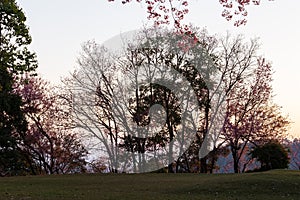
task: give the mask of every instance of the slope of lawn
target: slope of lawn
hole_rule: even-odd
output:
[[[152,173],[144,174],[89,174],[67,175],[37,176],[16,177],[0,178],[0,199],[69,199],[128,199],[132,200],[137,199],[173,200],[180,199],[222,199],[226,200],[235,199],[262,199],[269,200],[281,199],[300,200],[300,171],[275,170],[267,172],[243,174],[215,174],[211,175],[205,174],[156,174]]]

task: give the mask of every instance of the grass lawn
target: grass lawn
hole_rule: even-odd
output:
[[[226,200],[235,199],[248,199],[273,200],[277,199],[300,200],[300,171],[275,170],[270,172],[242,174],[158,174],[151,173],[145,174],[89,174],[67,175],[36,176],[16,177],[0,178],[0,199],[49,199],[53,200],[58,199],[126,199],[135,200],[133,199],[143,200],[152,199],[157,200],[161,199],[166,200],[168,199],[173,200],[180,199],[184,200],[193,199],[201,199],[205,200],[214,199],[222,199]]]

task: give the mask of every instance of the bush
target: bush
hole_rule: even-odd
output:
[[[288,152],[280,143],[272,141],[262,146],[257,147],[251,152],[252,158],[256,158],[261,164],[261,166],[260,170],[261,170],[282,169],[287,168],[289,163]]]

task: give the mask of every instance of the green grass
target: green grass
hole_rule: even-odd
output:
[[[300,171],[275,170],[270,172],[242,174],[215,174],[211,175],[201,174],[156,174],[152,173],[144,174],[89,174],[67,175],[37,176],[16,177],[0,178],[0,199],[84,199],[128,199],[132,200],[136,199],[143,200],[152,199],[157,200],[161,199],[166,200],[187,199],[201,199],[205,200],[214,199],[222,199],[226,200],[235,199],[259,199],[263,200],[288,199],[300,200]]]

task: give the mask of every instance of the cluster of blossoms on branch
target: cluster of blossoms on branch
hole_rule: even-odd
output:
[[[148,15],[148,19],[152,19],[156,25],[167,24],[174,23],[174,27],[181,31],[185,31],[189,30],[188,25],[181,23],[185,16],[189,11],[188,7],[191,0],[135,0],[139,3],[144,3],[146,6]],[[259,5],[261,0],[219,0],[220,5],[224,7],[224,9],[222,13],[222,17],[229,21],[234,18],[234,25],[236,26],[245,25],[247,22],[246,18],[248,14],[247,10],[247,6],[254,5]],[[132,0],[121,0],[122,3],[125,4],[132,2]],[[108,0],[110,3],[116,0]],[[268,1],[274,1],[270,0]]]

